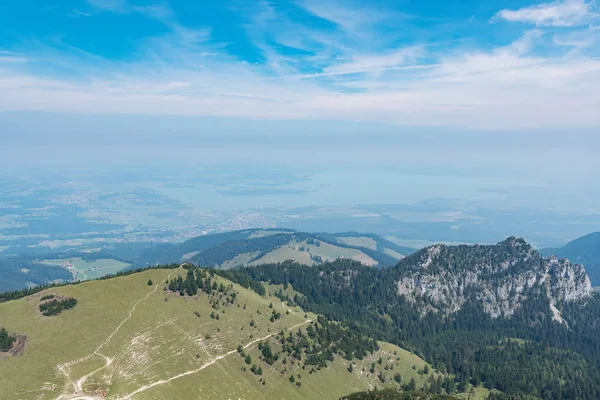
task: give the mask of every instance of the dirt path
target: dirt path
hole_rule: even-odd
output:
[[[156,284],[153,290],[149,292],[146,296],[136,302],[130,310],[127,317],[122,321],[108,337],[108,338],[97,347],[94,352],[84,357],[56,366],[67,378],[68,382],[65,389],[65,392],[58,397],[57,400],[89,400],[103,398],[96,396],[83,394],[83,386],[88,378],[98,372],[112,365],[113,359],[101,354],[100,351],[114,336],[127,321],[131,319],[136,308],[140,303],[146,300],[159,289],[159,287],[169,280],[173,274],[181,268],[181,267],[174,270],[162,281]],[[105,362],[105,365],[87,374],[76,381],[72,380],[68,372],[68,367],[85,360],[94,355],[104,358]],[[66,393],[69,387],[73,387],[73,394]]]
[[[124,400],[131,399],[135,395],[141,392],[149,389],[172,381],[201,371],[214,364],[218,361],[232,354],[237,353],[237,349],[236,349],[215,357],[196,369],[187,371],[167,379],[156,381],[150,384],[143,386],[124,397],[119,397],[119,400]],[[245,349],[263,340],[265,340],[277,334],[277,331],[264,337],[251,341],[243,347]],[[291,327],[286,330],[287,331],[293,330],[312,321],[311,319],[307,319],[307,320]]]

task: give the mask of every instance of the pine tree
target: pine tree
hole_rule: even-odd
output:
[[[14,337],[10,336],[5,328],[0,329],[0,351],[8,351],[11,347],[14,341]]]

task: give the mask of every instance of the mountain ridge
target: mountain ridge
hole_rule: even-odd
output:
[[[255,228],[197,236],[180,243],[160,243],[140,242],[108,244],[99,248],[65,247],[59,249],[19,247],[12,247],[0,252],[0,292],[19,290],[28,286],[85,279],[91,274],[95,277],[117,272],[120,266],[125,271],[154,266],[185,262],[190,262],[202,267],[229,268],[279,261],[293,260],[309,264],[316,264],[342,257],[356,259],[369,266],[386,267],[394,265],[398,260],[417,250],[398,246],[377,235],[353,232],[346,232],[338,234],[301,232],[282,228]],[[69,270],[64,266],[70,259],[77,267]],[[356,239],[357,243],[345,243],[343,239],[350,237]]]
[[[347,232],[331,234],[301,232],[289,229],[270,228],[272,229],[251,229],[199,236],[188,240],[180,244],[161,244],[149,249],[132,262],[131,270],[139,267],[185,261],[206,267],[229,268],[270,261],[261,259],[268,254],[286,246],[293,251],[286,251],[292,259],[303,260],[307,263],[317,263],[345,256],[362,258],[365,263],[381,267],[392,266],[401,258],[416,250],[399,246],[377,235],[354,232]],[[346,243],[341,238],[349,237],[373,240],[375,249],[370,246]],[[324,249],[318,249],[321,242],[338,248],[357,251],[338,251],[330,254]],[[282,254],[279,258],[284,262],[286,256]],[[299,256],[298,252],[307,254]]]
[[[437,368],[457,374],[457,386],[463,388],[483,382],[486,388],[506,392],[500,398],[527,398],[554,399],[556,394],[566,398],[597,399],[600,395],[600,343],[596,340],[600,333],[600,294],[592,292],[589,279],[583,267],[555,257],[543,257],[521,238],[511,237],[494,245],[431,246],[401,260],[396,266],[385,269],[366,268],[348,259],[311,267],[290,263],[265,265],[233,271],[240,278],[289,285],[303,295],[292,298],[304,308],[350,324],[358,330],[412,350]],[[414,279],[420,280],[437,273],[445,278],[425,289],[425,294],[399,293],[398,282]],[[470,276],[476,284],[467,284]],[[438,292],[439,298],[429,295]]]
[[[213,274],[211,270],[201,269],[187,265],[148,269],[122,276],[50,288],[27,297],[0,303],[1,322],[11,335],[28,335],[23,355],[0,355],[3,372],[0,376],[0,398],[9,400],[23,398],[50,399],[129,399],[190,398],[194,392],[203,398],[226,400],[232,398],[261,399],[310,399],[318,397],[336,399],[351,392],[367,390],[375,386],[400,388],[400,373],[406,382],[416,381],[420,388],[427,381],[419,370],[432,370],[429,376],[447,378],[417,356],[389,343],[380,342],[267,294],[261,295]],[[38,307],[48,296],[73,297],[78,300],[75,307],[52,317],[40,316]],[[181,280],[185,287],[183,294],[168,288]]]
[[[573,262],[584,265],[586,271],[590,277],[593,286],[600,286],[600,232],[593,232],[569,242],[563,246],[558,248],[551,248],[541,249],[539,252],[547,256],[552,255],[563,258],[567,258]]]
[[[457,312],[469,301],[477,301],[483,304],[484,311],[493,318],[501,316],[512,316],[528,296],[539,295],[546,297],[556,321],[564,322],[556,305],[560,302],[585,299],[591,295],[591,284],[583,266],[553,256],[544,258],[523,239],[516,237],[510,237],[496,245],[448,246],[439,244],[427,247],[400,261],[396,267],[398,271],[396,284],[399,293],[418,306],[423,315],[430,311],[439,312],[449,315]]]

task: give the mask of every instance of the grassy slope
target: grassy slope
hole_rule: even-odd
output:
[[[384,253],[398,260],[400,260],[404,258],[405,256],[391,249],[387,248],[384,251]]]
[[[408,247],[399,245],[393,241],[392,241],[378,235],[368,233],[348,232],[343,233],[332,234],[338,240],[348,245],[361,247],[382,252],[398,260],[417,251],[417,248]]]
[[[402,256],[402,248],[376,235],[342,234],[341,238],[328,234],[313,234],[275,229],[269,230],[259,229],[247,230],[200,236],[177,245],[167,244],[160,244],[149,249],[140,256],[129,269],[151,265],[175,263],[187,260],[197,265],[227,268],[248,264],[256,255],[264,254],[260,261],[251,264],[292,260],[302,263],[313,264],[310,255],[289,249],[292,245],[297,250],[300,244],[308,247],[313,255],[320,256],[325,260],[332,261],[340,257],[355,259],[369,265],[394,265]],[[308,237],[321,243],[320,248],[306,243]]]
[[[80,257],[72,257],[74,258],[60,259],[50,259],[42,261],[45,264],[59,266],[67,262],[72,263],[75,269],[79,271],[74,275],[73,279],[80,280],[95,279],[103,276],[116,273],[130,266],[131,264],[112,259],[100,259],[93,261],[88,261],[84,260]],[[98,270],[94,270],[94,268],[98,268]]]
[[[259,259],[252,262],[248,265],[258,265],[268,263],[277,263],[289,260],[292,260],[302,264],[311,265],[316,264],[310,257],[309,253],[305,252],[301,252],[297,250],[297,246],[294,245],[293,247],[285,246],[281,247],[266,254]]]
[[[198,371],[137,393],[129,398],[142,399],[197,398],[201,399],[324,398],[334,399],[353,391],[383,386],[368,370],[371,360],[395,351],[402,359],[395,367],[406,381],[413,375],[420,385],[426,379],[411,368],[414,363],[418,369],[425,365],[423,361],[398,348],[383,343],[380,353],[359,362],[352,374],[347,371],[348,361],[339,358],[327,368],[311,375],[306,371],[301,371],[303,386],[299,388],[288,381],[289,373],[280,374],[284,366],[279,362],[272,367],[259,360],[255,343],[248,347],[254,362],[262,366],[267,383],[264,387],[252,372],[240,370],[246,365],[236,352],[214,361],[237,347],[306,321],[304,312],[296,307],[288,316],[283,311],[287,308],[277,299],[260,296],[236,285],[240,307],[228,305],[218,321],[209,317],[212,310],[204,293],[196,299],[187,299],[174,295],[166,296],[161,283],[169,274],[184,274],[181,270],[151,270],[110,280],[85,282],[80,284],[51,289],[27,298],[0,304],[0,320],[9,331],[28,334],[28,342],[23,356],[1,360],[0,399],[54,399],[63,394],[73,394],[73,386],[69,384],[100,368],[98,372],[90,375],[83,386],[88,392],[107,390],[109,398],[123,398],[145,385],[192,371]],[[41,317],[38,312],[38,299],[49,292],[78,298],[78,305],[56,317]],[[284,317],[273,323],[269,321],[271,301]],[[104,356],[112,360],[108,367],[102,368],[106,362]],[[152,279],[156,286],[147,286],[148,279]],[[249,323],[253,318],[257,327],[251,328]],[[389,385],[394,372],[388,371]],[[66,375],[56,367],[62,364]]]
[[[378,264],[371,257],[359,250],[337,246],[321,241],[319,246],[302,241],[303,242],[293,242],[268,253],[264,256],[249,265],[258,265],[268,263],[274,263],[283,262],[289,260],[295,261],[302,264],[313,265],[314,261],[310,258],[310,254],[322,257],[323,261],[333,261],[341,257],[356,260],[370,266]],[[299,247],[304,247],[306,251],[300,252]]]
[[[272,235],[277,234],[291,234],[295,232],[291,230],[287,231],[283,230],[257,230],[251,234],[248,238],[249,239],[258,238]]]
[[[377,244],[375,240],[371,238],[367,237],[338,237],[336,238],[346,244],[353,246],[364,247],[373,250],[377,250]]]

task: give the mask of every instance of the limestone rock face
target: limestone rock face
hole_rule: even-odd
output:
[[[583,266],[571,263],[564,259],[560,260],[555,257],[543,257],[521,238],[511,237],[495,245],[454,246],[436,245],[424,249],[402,260],[397,267],[398,271],[396,285],[398,293],[416,305],[423,315],[430,311],[448,316],[458,311],[468,302],[480,302],[484,312],[495,318],[502,316],[511,317],[529,296],[541,296],[547,300],[554,319],[563,322],[557,305],[564,302],[584,299],[592,294],[591,284]]]

